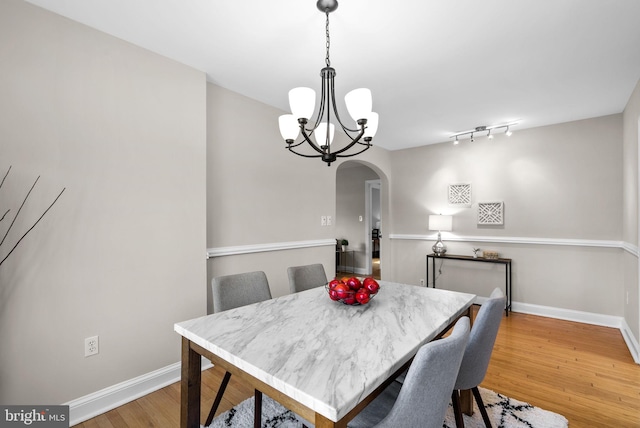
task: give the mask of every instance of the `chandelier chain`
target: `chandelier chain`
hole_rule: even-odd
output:
[[[327,67],[330,67],[330,58],[329,53],[330,47],[330,43],[329,22],[329,12],[327,9],[326,14],[326,55],[325,62]]]

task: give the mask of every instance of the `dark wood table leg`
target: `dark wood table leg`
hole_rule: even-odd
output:
[[[181,415],[180,424],[181,428],[200,428],[200,423],[201,384],[201,356],[191,348],[189,340],[183,337],[182,342],[181,371]]]

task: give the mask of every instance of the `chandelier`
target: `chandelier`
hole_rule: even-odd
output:
[[[337,0],[318,0],[316,5],[318,9],[326,15],[326,48],[325,67],[321,69],[322,86],[320,104],[316,118],[311,120],[316,102],[316,94],[313,89],[305,87],[295,88],[289,91],[289,103],[292,114],[286,114],[279,117],[279,128],[288,150],[300,156],[311,158],[320,158],[330,166],[338,158],[355,156],[367,150],[372,146],[371,142],[377,130],[378,122],[378,114],[372,111],[372,101],[371,90],[364,88],[355,89],[345,95],[346,108],[356,124],[347,126],[340,117],[336,105],[334,85],[335,69],[331,67],[330,56],[329,14],[337,9],[338,4]],[[331,147],[335,132],[334,118],[349,139],[344,147],[336,148]],[[297,148],[306,143],[312,148],[311,154],[299,152]],[[295,142],[299,135],[303,135],[301,141]],[[346,152],[353,148],[355,152]]]

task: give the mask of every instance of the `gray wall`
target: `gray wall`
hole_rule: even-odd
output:
[[[64,186],[67,190],[53,208],[0,267],[0,398],[1,404],[62,403],[177,362],[180,358],[180,342],[173,323],[205,314],[206,249],[205,74],[18,0],[3,0],[0,5],[0,172],[13,168],[0,192],[0,208],[12,218],[37,175],[41,178],[0,250],[2,258]],[[84,338],[99,334],[100,354],[84,358]],[[8,227],[7,218],[0,225],[3,236]]]
[[[622,241],[622,114],[598,118],[514,132],[511,138],[499,134],[493,141],[477,137],[475,142],[464,141],[458,145],[443,144],[392,152],[392,203],[394,215],[391,234],[399,235],[430,236],[427,226],[428,215],[435,213],[452,214],[454,218],[450,236],[464,237],[467,241],[447,243],[451,253],[472,255],[472,247],[498,251],[502,256],[514,259],[514,300],[524,303],[619,316],[624,314],[622,257],[623,249],[558,245],[511,244],[498,242],[488,243],[479,238],[487,236],[504,240],[515,237],[554,241],[572,239],[587,241]],[[493,287],[504,283],[504,271],[494,266],[471,267],[463,263],[445,263],[438,286],[473,292],[486,297]],[[430,239],[392,239],[392,247],[397,256],[392,270],[395,280],[416,284],[425,277],[425,257],[434,241]],[[503,226],[477,226],[477,202],[503,201],[505,205],[505,221]],[[465,209],[449,205],[447,198],[448,184],[471,183],[473,206]]]
[[[640,81],[639,81],[627,104],[623,116],[623,154],[623,238],[636,252],[635,256],[625,252],[624,261],[624,290],[625,304],[624,317],[637,342],[640,341],[640,298],[638,278],[638,259],[637,255],[638,247],[638,148],[640,144],[639,130],[640,126]]]
[[[208,285],[214,276],[257,270],[264,270],[270,283],[272,295],[277,296],[289,293],[286,267],[322,262],[328,277],[333,277],[335,268],[335,245],[337,217],[336,204],[336,174],[344,160],[340,160],[329,167],[319,159],[302,158],[288,152],[278,130],[278,116],[284,112],[212,84],[207,84],[207,210],[208,214],[207,235],[207,247],[216,251],[217,255],[208,260]],[[377,169],[384,176],[384,169],[389,169],[388,151],[374,147],[358,158],[360,162],[379,165]],[[266,251],[264,247],[282,243],[300,243],[283,250]],[[308,248],[304,247],[308,241],[327,240],[327,245]],[[335,220],[331,226],[321,226],[321,216],[331,216]],[[210,291],[207,284],[208,310],[212,310]],[[340,142],[339,134],[335,144]]]

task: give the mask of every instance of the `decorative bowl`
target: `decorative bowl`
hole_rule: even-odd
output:
[[[380,287],[379,283],[373,278],[369,277],[362,279],[355,277],[349,278],[335,279],[325,284],[325,288],[328,294],[330,299],[346,305],[355,306],[364,305],[370,302],[376,296],[379,291]]]

